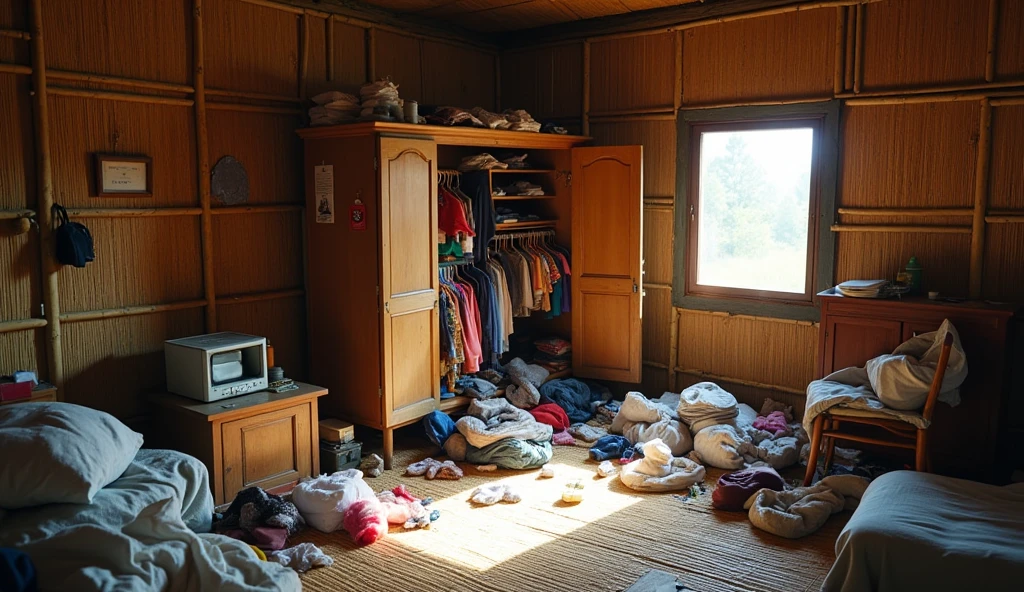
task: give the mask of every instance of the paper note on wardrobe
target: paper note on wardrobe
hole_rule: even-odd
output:
[[[333,224],[335,216],[334,197],[334,176],[333,165],[319,165],[315,167],[314,184],[314,189],[316,208],[316,223],[324,223]]]

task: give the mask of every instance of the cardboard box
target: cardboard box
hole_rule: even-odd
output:
[[[354,438],[354,428],[353,424],[337,419],[322,419],[319,423],[319,435],[320,439],[332,442],[351,442]]]

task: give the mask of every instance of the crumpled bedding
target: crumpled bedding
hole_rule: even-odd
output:
[[[786,538],[800,538],[813,533],[823,526],[830,516],[843,510],[854,510],[868,485],[868,479],[853,475],[827,476],[814,486],[801,487],[786,491],[774,491],[770,489],[761,489],[750,498],[744,506],[748,511],[748,517],[755,527]]]
[[[694,435],[705,427],[726,423],[737,416],[737,402],[734,396],[713,382],[701,382],[688,387],[681,392],[677,408],[678,418],[689,426]]]
[[[831,591],[875,590],[881,592],[912,590],[1005,590],[1019,588],[1024,576],[1024,483],[1002,487],[912,471],[895,471],[878,477],[867,489],[857,510],[841,532],[836,543],[836,559],[821,589]]]
[[[671,491],[685,489],[703,480],[705,476],[705,468],[686,457],[673,457],[670,448],[659,439],[654,439],[643,445],[644,458],[625,465],[619,472],[620,481],[632,489],[643,491]]]
[[[740,469],[750,465],[762,463],[779,470],[796,464],[799,460],[801,446],[806,440],[806,435],[797,428],[795,436],[776,436],[770,432],[753,427],[757,414],[750,406],[741,403],[737,405],[735,417],[722,423],[706,427],[698,431],[694,437],[694,455],[699,462],[718,468],[730,470]]]
[[[820,380],[813,381],[808,385],[803,427],[810,434],[816,416],[834,407],[843,406],[845,412],[856,415],[858,411],[881,412],[920,428],[927,428],[929,424],[916,410],[923,406],[934,372],[942,342],[947,332],[955,336],[939,400],[956,407],[960,401],[958,389],[967,376],[967,363],[956,329],[946,319],[937,331],[917,336],[900,345],[893,353],[880,356],[868,361],[865,368],[847,368],[834,372]]]
[[[645,443],[657,439],[665,443],[669,448],[674,456],[681,456],[693,450],[693,442],[688,428],[677,419],[674,410],[658,401],[649,400],[637,392],[629,392],[612,422],[610,429],[611,433],[619,433],[626,437],[632,444]]]
[[[484,400],[474,400],[470,402],[466,415],[456,422],[456,427],[470,445],[477,448],[483,448],[504,439],[531,440],[538,442],[546,442],[551,440],[553,431],[551,426],[537,422],[529,412],[516,407],[503,398]]]
[[[594,403],[601,400],[601,394],[581,380],[569,379],[553,380],[543,384],[540,388],[540,396],[549,399],[564,410],[572,423],[581,423],[590,420],[594,415]]]
[[[17,548],[31,556],[38,573],[40,590],[140,590],[190,591],[195,589],[254,592],[259,591],[301,590],[297,574],[275,562],[261,562],[247,544],[225,536],[207,533],[211,525],[213,503],[206,466],[195,458],[175,451],[142,449],[121,477],[97,492],[92,504],[48,504],[0,514],[0,546]]]

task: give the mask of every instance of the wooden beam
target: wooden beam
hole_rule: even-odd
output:
[[[226,102],[211,102],[206,102],[206,111],[212,110],[261,113],[296,116],[300,116],[304,114],[304,110],[297,108],[283,107]]]
[[[158,217],[198,216],[202,214],[202,208],[176,207],[168,207],[166,208],[68,208],[67,212],[70,217],[81,218],[123,218]]]
[[[590,115],[591,93],[591,44],[589,40],[584,42],[583,49],[583,73],[582,122],[582,133],[585,137],[590,135]]]
[[[218,305],[235,304],[240,304],[282,299],[305,296],[305,292],[302,288],[286,290],[259,292],[231,295],[221,295],[218,300]]]
[[[31,35],[29,32],[25,31],[9,29],[0,29],[0,38],[4,38],[17,39],[27,41],[31,40]]]
[[[985,217],[985,222],[993,224],[1024,224],[1024,215],[990,215]]]
[[[250,214],[274,213],[287,212],[301,212],[304,208],[304,204],[267,204],[263,205],[235,206],[216,207],[211,209],[212,215],[227,215]]]
[[[860,94],[844,93],[835,97],[842,99],[852,99],[846,104],[855,104],[859,101],[878,98],[888,98],[905,99],[921,95],[932,95],[943,96],[951,94],[957,96],[956,100],[972,100],[986,96],[992,96],[1001,89],[1013,89],[1017,87],[1024,88],[1024,79],[997,81],[989,83],[925,86],[908,89],[890,90],[866,92]],[[1012,90],[1004,90],[1007,95],[1020,94],[1024,91]]]
[[[856,32],[854,51],[853,92],[856,94],[861,92],[863,84],[863,60],[865,31],[865,15],[866,11],[864,3],[856,5],[856,16],[855,20]]]
[[[207,123],[207,111],[205,81],[205,56],[203,8],[203,0],[193,0],[193,72],[195,92],[195,124],[197,159],[198,188],[201,212],[200,218],[202,263],[205,303],[206,301],[205,327],[207,332],[215,332],[217,327],[213,240],[213,224],[211,212],[211,194]]]
[[[678,31],[675,33],[674,54],[674,70],[675,80],[673,104],[673,115],[682,107],[683,93],[683,47],[684,43],[683,36],[683,31]]]
[[[130,306],[106,309],[65,313],[61,315],[61,320],[66,323],[79,322],[159,313],[199,308],[207,305],[206,300],[191,300],[181,302],[161,304]]]
[[[31,218],[36,216],[36,211],[29,209],[14,209],[12,210],[0,210],[0,220],[8,220],[24,218]]]
[[[52,208],[54,202],[48,109],[48,87],[43,32],[42,0],[31,0],[31,37],[33,104],[36,161],[38,222],[40,230],[40,250],[43,288],[44,316],[47,326],[47,336],[46,341],[48,380],[59,389],[64,385],[64,375],[61,335],[59,285],[57,276],[59,265],[54,256],[55,249]]]
[[[840,6],[836,8],[836,25],[834,55],[833,88],[833,93],[836,95],[840,94],[844,89],[845,76],[844,67],[845,62],[843,52],[846,41],[846,15],[847,7]]]
[[[911,216],[916,217],[939,216],[970,216],[974,213],[972,208],[838,208],[837,211],[840,215],[859,216]]]
[[[986,58],[985,81],[990,82],[995,81],[995,66],[997,54],[997,22],[999,10],[999,0],[990,0],[988,11],[987,46]]]
[[[194,103],[192,99],[170,97],[157,95],[87,89],[69,87],[49,86],[50,94],[57,96],[67,96],[107,100],[176,106],[191,107]]]
[[[0,321],[0,333],[28,330],[39,328],[47,326],[47,321],[44,319],[20,319],[22,320]]]
[[[191,94],[194,90],[193,86],[188,85],[104,75],[64,70],[48,70],[48,79],[55,80],[103,84],[149,90],[153,90],[174,93]]]
[[[0,73],[4,73],[20,75],[31,75],[33,71],[31,67],[18,64],[4,63],[0,63]]]
[[[287,103],[299,105],[304,105],[307,101],[297,96],[288,96],[259,93],[212,88],[206,88],[205,93],[206,97],[222,97],[232,99],[250,100]]]
[[[856,40],[856,10],[848,6],[844,8],[846,16],[845,29],[844,54],[844,91],[852,91],[853,84],[854,59]]]
[[[923,233],[946,234],[971,234],[972,228],[968,226],[940,226],[918,225],[856,225],[837,224],[830,226],[833,232],[887,233]]]
[[[976,164],[976,172],[970,254],[969,285],[969,298],[974,299],[980,299],[982,295],[985,240],[986,236],[986,215],[988,199],[991,151],[991,131],[992,109],[990,102],[985,98],[981,103],[981,110],[978,141],[978,154]]]

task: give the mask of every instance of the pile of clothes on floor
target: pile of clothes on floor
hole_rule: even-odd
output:
[[[542,339],[534,342],[537,352],[534,358],[534,363],[543,367],[552,373],[561,372],[567,370],[571,367],[572,359],[572,346],[570,341],[556,337]]]
[[[503,367],[504,381],[500,372],[490,370],[459,378],[458,384],[464,389],[463,394],[474,397],[464,415],[456,421],[438,410],[425,417],[423,423],[428,438],[444,451],[451,461],[495,466],[508,469],[528,469],[541,467],[552,458],[552,445],[575,445],[576,439],[570,429],[575,424],[590,420],[602,404],[610,398],[610,392],[602,387],[574,379],[548,380],[549,372],[545,367],[515,358]],[[567,342],[553,342],[556,350],[569,351]],[[507,383],[502,394],[497,385]]]

